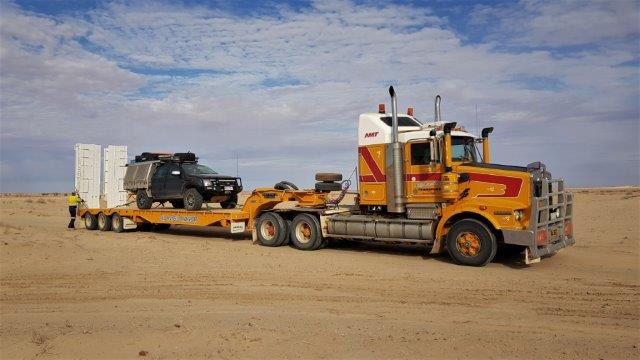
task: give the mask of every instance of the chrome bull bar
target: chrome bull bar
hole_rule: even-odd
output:
[[[503,230],[505,243],[525,246],[525,260],[527,264],[539,261],[542,256],[553,254],[560,249],[573,245],[575,241],[573,233],[573,194],[564,190],[564,180],[560,179],[549,180],[542,178],[541,183],[540,196],[532,196],[530,227],[526,230]]]

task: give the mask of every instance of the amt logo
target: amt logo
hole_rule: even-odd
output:
[[[377,136],[379,132],[368,132],[370,133],[366,133],[364,137],[366,138],[375,137]]]

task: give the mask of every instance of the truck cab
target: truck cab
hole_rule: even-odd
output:
[[[446,249],[456,262],[467,265],[483,265],[492,260],[498,247],[511,247],[524,251],[526,262],[532,262],[574,243],[572,223],[572,195],[564,190],[564,181],[552,179],[544,164],[537,162],[524,166],[514,166],[491,163],[488,138],[494,128],[485,128],[479,137],[453,122],[442,121],[440,113],[440,96],[436,97],[434,120],[425,124],[413,116],[413,109],[409,108],[406,114],[398,114],[395,105],[395,93],[392,93],[392,113],[387,113],[382,103],[377,113],[360,114],[358,135],[359,205],[361,215],[388,223],[389,230],[381,237],[382,231],[358,233],[354,236],[390,240],[407,239],[412,233],[417,241],[425,241],[432,245],[432,253],[442,252]],[[391,230],[394,226],[399,229],[392,235]]]

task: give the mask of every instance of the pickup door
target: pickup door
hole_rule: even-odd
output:
[[[168,198],[174,199],[178,199],[182,198],[182,191],[184,183],[185,182],[182,177],[184,175],[181,167],[177,164],[168,164],[163,167],[167,167],[168,169],[167,175],[165,177],[164,190],[163,197]],[[175,175],[171,173],[177,171],[181,174]]]
[[[151,193],[154,198],[160,198],[164,197],[165,191],[165,179],[169,173],[169,169],[168,164],[160,165],[156,170],[151,180]]]

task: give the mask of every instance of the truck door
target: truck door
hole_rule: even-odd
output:
[[[407,142],[405,145],[405,191],[407,199],[407,203],[416,203],[435,202],[440,193],[440,177],[442,170],[438,155],[437,143],[430,139]]]
[[[177,164],[167,164],[168,172],[165,178],[165,191],[164,196],[170,198],[182,198],[182,191],[184,182],[183,177],[183,169]]]
[[[164,165],[160,165],[156,170],[151,180],[151,193],[154,198],[161,198],[165,196],[165,179],[169,171],[168,167],[168,163]]]

